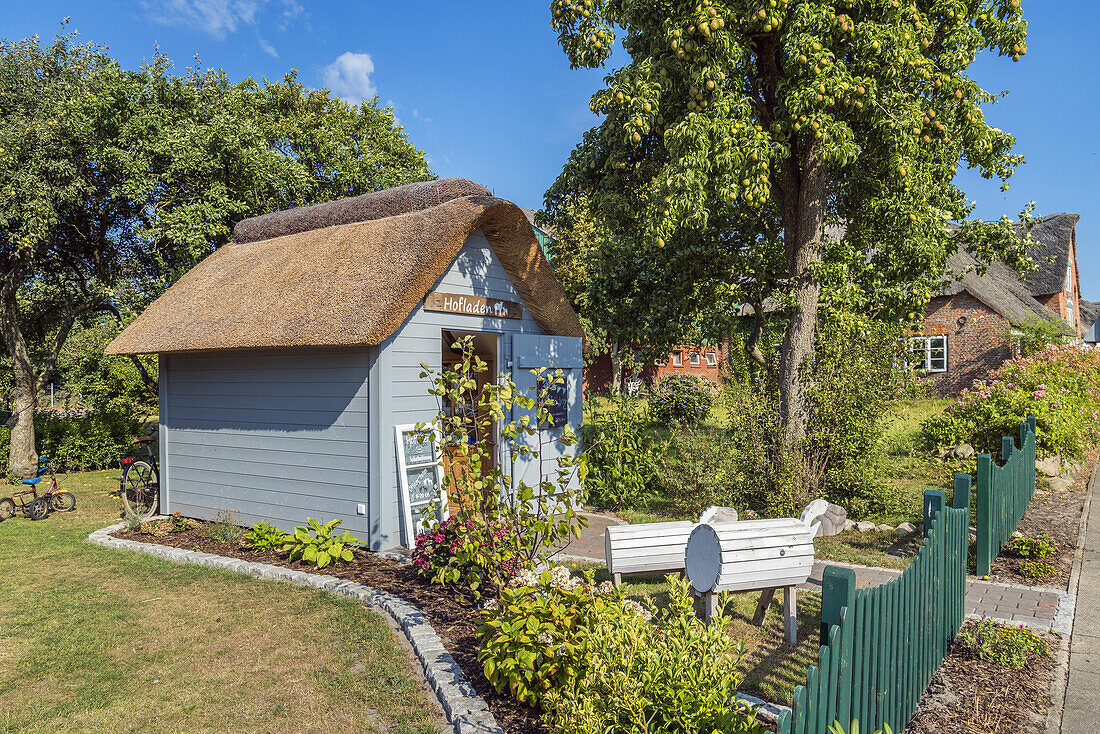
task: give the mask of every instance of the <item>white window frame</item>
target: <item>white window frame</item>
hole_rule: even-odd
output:
[[[700,356],[698,352],[691,352],[689,359],[690,365],[696,367],[701,366],[701,360]]]
[[[718,364],[717,354],[713,352],[706,352],[706,363],[708,367],[716,367]]]
[[[906,358],[907,366],[921,372],[928,373],[948,373],[949,357],[949,351],[948,338],[946,334],[936,335],[914,336],[906,338],[907,347]],[[933,349],[942,348],[943,355],[942,360],[942,368],[933,367]],[[921,364],[915,364],[911,361],[915,353],[919,353],[919,345],[923,343],[923,360]],[[939,341],[942,347],[933,347],[934,341]]]
[[[683,367],[683,351],[673,351],[671,354],[671,365],[674,367]]]

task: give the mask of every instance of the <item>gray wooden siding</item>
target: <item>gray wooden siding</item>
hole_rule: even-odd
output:
[[[367,503],[368,435],[368,400],[367,377],[373,349],[365,348],[346,350],[329,349],[262,351],[168,356],[161,357],[161,462],[165,478],[165,510],[211,519],[221,510],[230,510],[241,524],[267,519],[287,531],[304,522],[307,516],[328,520],[343,517],[343,527],[364,538],[369,535],[368,516],[357,514],[358,505]]]
[[[422,361],[439,370],[442,364],[441,333],[443,329],[501,334],[527,333],[540,334],[539,328],[525,307],[520,320],[481,317],[424,311],[422,303],[408,317],[400,328],[382,344],[371,376],[376,378],[378,427],[381,450],[377,452],[378,504],[385,513],[378,518],[378,530],[371,538],[372,548],[385,548],[401,544],[402,519],[397,474],[394,426],[429,421],[437,412],[436,398],[428,394],[429,382],[420,376]],[[478,230],[470,237],[458,256],[432,288],[434,290],[516,301],[522,300],[483,234]],[[511,338],[499,339],[497,372],[508,372],[511,359]]]

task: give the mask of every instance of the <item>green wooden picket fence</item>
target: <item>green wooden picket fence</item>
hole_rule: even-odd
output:
[[[888,724],[894,732],[902,732],[964,619],[971,481],[970,475],[955,475],[954,507],[946,507],[944,492],[932,489],[924,494],[925,537],[917,557],[899,577],[873,588],[856,589],[854,570],[830,565],[824,573],[822,597],[822,640],[817,665],[808,669],[805,684],[795,688],[792,709],[783,711],[778,721],[778,734],[825,734],[836,721],[847,732],[856,720],[861,732],[872,732]]]
[[[979,577],[990,574],[991,563],[1016,529],[1034,494],[1036,483],[1036,419],[1030,416],[1019,428],[1019,448],[1011,436],[1002,437],[1002,464],[995,464],[989,454],[977,455],[976,508],[975,526],[977,534],[976,547],[976,572]]]

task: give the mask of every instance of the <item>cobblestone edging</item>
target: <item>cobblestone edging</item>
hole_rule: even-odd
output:
[[[168,546],[116,538],[110,534],[124,528],[122,523],[94,531],[88,537],[89,541],[106,547],[140,551],[176,562],[197,564],[247,574],[257,578],[324,590],[330,593],[357,599],[382,609],[394,619],[407,637],[423,667],[426,679],[436,694],[456,734],[504,734],[483,699],[479,696],[430,624],[426,615],[413,605],[389,593],[328,575],[311,573],[268,564],[252,562]]]

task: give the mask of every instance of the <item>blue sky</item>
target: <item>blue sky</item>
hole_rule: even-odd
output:
[[[604,72],[570,70],[549,26],[548,2],[541,0],[476,0],[461,3],[426,0],[419,3],[367,0],[310,3],[303,0],[40,0],[7,4],[0,32],[5,38],[55,34],[64,16],[85,39],[105,43],[124,66],[137,66],[158,47],[182,69],[198,57],[204,66],[223,67],[233,79],[279,77],[293,67],[305,85],[328,86],[353,101],[373,94],[394,107],[412,142],[425,151],[437,175],[469,177],[523,206],[536,209],[582,132],[596,122],[588,109],[588,97],[598,86]],[[992,123],[1013,132],[1027,161],[1005,194],[996,185],[964,172],[960,180],[984,218],[1014,215],[1031,199],[1040,213],[1068,211],[1083,215],[1077,230],[1082,289],[1086,298],[1100,301],[1100,216],[1091,206],[1100,194],[1097,151],[1100,147],[1100,57],[1093,48],[1100,27],[1100,4],[1075,1],[1023,0],[1030,21],[1029,54],[1019,63],[993,57],[978,60],[973,74],[991,91],[1011,90],[1007,98],[987,114]]]

